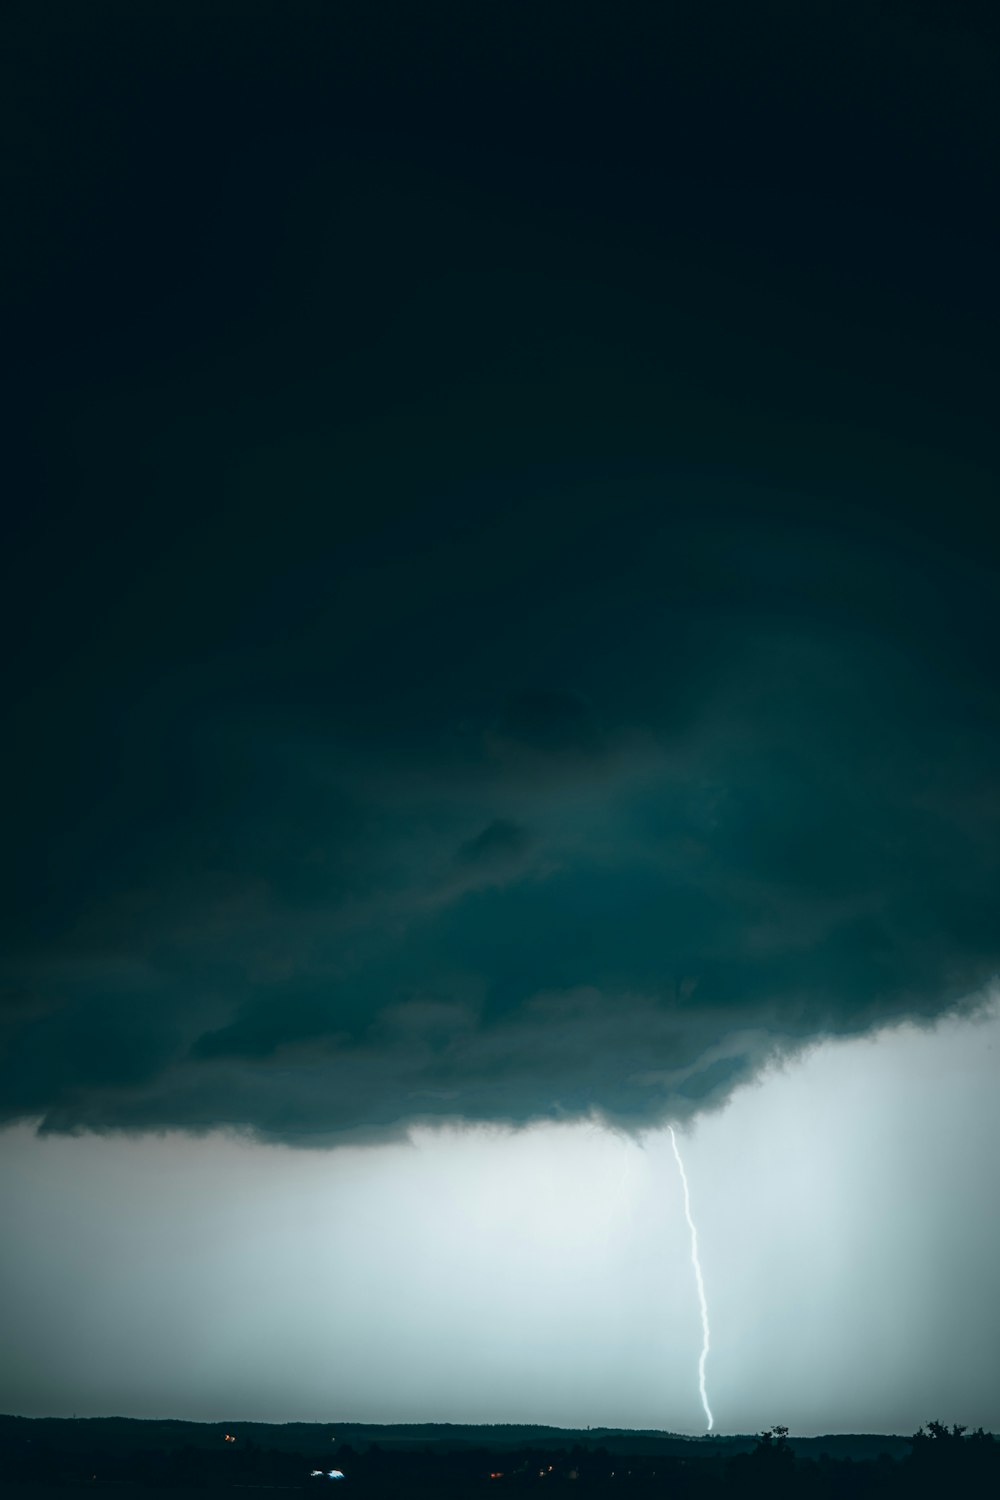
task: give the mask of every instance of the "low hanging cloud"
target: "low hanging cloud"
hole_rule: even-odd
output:
[[[516,681],[525,656],[501,615],[473,640],[451,637],[415,687],[405,671],[371,687],[325,669],[296,634],[282,642],[275,673],[190,674],[173,694],[154,692],[132,712],[118,779],[45,827],[24,867],[32,898],[8,918],[0,1104],[3,1120],[36,1119],[44,1131],[232,1128],[308,1146],[393,1138],[420,1120],[525,1121],[593,1116],[633,1130],[716,1107],[775,1058],[818,1041],[973,1004],[998,969],[997,696],[972,634],[954,614],[896,628],[922,594],[910,579],[887,601],[874,586],[841,608],[835,590],[851,561],[830,548],[809,574],[770,547],[744,547],[722,590],[698,536],[687,539],[688,587],[664,597],[656,569],[633,568],[627,590],[589,596],[577,680],[566,683],[562,633],[551,630],[552,599],[522,593],[518,633],[535,637],[535,682]],[[292,660],[303,686],[297,699],[283,687]]]
[[[389,1138],[418,1120],[527,1121],[597,1116],[629,1129],[712,1109],[775,1058],[816,1042],[966,1005],[996,973],[1000,944],[996,905],[999,810],[993,783],[993,719],[948,676],[933,677],[892,639],[856,639],[804,620],[794,632],[767,626],[733,638],[728,661],[680,731],[648,692],[656,651],[632,662],[634,716],[611,721],[574,689],[531,690],[448,732],[434,761],[408,743],[374,755],[360,737],[297,724],[275,739],[262,723],[247,733],[248,704],[197,724],[184,745],[184,799],[175,815],[156,818],[139,786],[145,849],[91,868],[84,886],[62,892],[70,918],[44,952],[26,947],[7,967],[6,1055],[0,1080],[3,1119],[37,1118],[43,1131],[235,1128],[305,1146]],[[147,747],[147,777],[169,777],[169,766]]]

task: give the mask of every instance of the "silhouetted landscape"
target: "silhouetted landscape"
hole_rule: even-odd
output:
[[[597,1428],[578,1430],[536,1425],[201,1423],[110,1418],[67,1419],[0,1417],[0,1454],[9,1494],[35,1498],[81,1490],[202,1496],[235,1489],[312,1489],[340,1482],[368,1495],[475,1493],[490,1485],[516,1489],[627,1486],[644,1492],[684,1496],[884,1496],[989,1494],[1000,1481],[1000,1446],[991,1433],[933,1421],[911,1436],[849,1433],[797,1438],[781,1425],[754,1435],[690,1437],[664,1432]]]

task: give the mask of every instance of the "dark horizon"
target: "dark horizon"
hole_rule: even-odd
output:
[[[98,1432],[77,1422],[31,1424],[0,1416],[0,1462],[24,1495],[84,1481],[94,1488],[125,1483],[162,1496],[241,1487],[296,1489],[323,1487],[328,1480],[346,1481],[350,1489],[374,1495],[398,1493],[400,1485],[424,1495],[467,1494],[489,1482],[493,1491],[537,1486],[607,1491],[608,1487],[653,1493],[775,1495],[940,1495],[942,1486],[987,1486],[1000,1470],[1000,1445],[988,1434],[933,1422],[905,1440],[885,1435],[833,1435],[801,1440],[780,1425],[750,1436],[683,1438],[670,1435],[528,1427],[418,1427],[416,1432],[377,1426],[347,1427],[330,1447],[329,1424],[271,1429],[261,1426],[97,1422]]]
[[[183,1428],[214,1435],[228,1433],[252,1437],[258,1432],[295,1433],[299,1431],[323,1433],[329,1441],[332,1429],[336,1429],[335,1441],[351,1443],[370,1434],[372,1441],[407,1442],[425,1434],[440,1434],[443,1442],[451,1434],[494,1432],[498,1437],[530,1434],[583,1437],[595,1442],[610,1437],[665,1439],[682,1443],[740,1442],[753,1443],[759,1436],[759,1432],[684,1432],[665,1429],[608,1426],[597,1423],[581,1427],[514,1421],[484,1422],[366,1422],[336,1418],[312,1422],[292,1419],[283,1422],[247,1421],[233,1417],[208,1420],[171,1417],[127,1417],[111,1413],[98,1416],[51,1414],[35,1416],[0,1411],[0,1422],[52,1424],[123,1424],[128,1431],[137,1433],[140,1429]],[[892,1438],[906,1444],[913,1435],[860,1430],[851,1432],[831,1432],[801,1435],[789,1430],[789,1441],[814,1445],[831,1438],[840,1440]]]

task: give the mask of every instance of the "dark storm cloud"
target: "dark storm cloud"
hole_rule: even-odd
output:
[[[473,838],[463,843],[458,850],[458,858],[462,864],[482,867],[487,866],[502,867],[525,852],[530,843],[530,837],[524,828],[509,819],[495,819]]]
[[[579,695],[567,691],[534,689],[518,693],[508,703],[498,721],[495,732],[498,742],[541,756],[594,756],[603,748],[603,738],[592,709]]]
[[[955,119],[931,160],[897,124],[931,106],[902,92],[887,123],[862,79],[804,106],[800,78],[734,67],[704,100],[644,73],[600,113],[620,134],[559,143],[544,134],[554,111],[539,55],[516,48],[505,66],[528,69],[513,122],[508,79],[410,100],[411,72],[330,78],[307,47],[284,55],[248,32],[241,82],[189,77],[187,45],[165,46],[91,107],[94,73],[53,56],[52,109],[31,181],[72,182],[94,213],[81,225],[54,187],[24,263],[24,393],[43,396],[21,425],[26,503],[4,562],[9,661],[0,1110],[55,1130],[241,1127],[304,1143],[380,1137],[421,1118],[528,1119],[596,1112],[632,1126],[713,1106],[777,1052],[963,1002],[997,971],[1000,714],[995,658],[996,541],[984,401],[986,198],[977,188],[983,126]],[[846,100],[862,114],[849,167],[839,162]],[[396,100],[395,125],[358,126],[372,98]],[[994,101],[965,53],[961,100]],[[248,101],[258,67],[274,86],[259,114]],[[183,96],[190,133],[162,134]],[[706,129],[721,100],[731,113],[719,139]],[[55,242],[76,246],[70,262],[37,252]]]
[[[679,606],[726,624],[700,706],[680,726],[660,696],[677,667],[660,668],[672,610],[666,601],[640,634],[609,599],[587,604],[608,634],[604,674],[587,664],[591,695],[614,694],[620,717],[595,741],[592,710],[573,689],[525,690],[479,712],[463,690],[436,724],[425,723],[422,704],[442,689],[432,676],[415,704],[404,683],[377,713],[396,712],[394,736],[371,746],[364,707],[324,698],[319,721],[290,708],[277,735],[259,683],[242,707],[220,703],[169,746],[142,732],[143,772],[110,798],[102,824],[142,827],[142,854],[47,876],[74,914],[58,938],[59,964],[25,951],[16,966],[18,993],[34,999],[14,1025],[3,1082],[7,1115],[41,1114],[46,1129],[246,1126],[270,1137],[317,1142],[385,1136],[420,1118],[514,1119],[598,1113],[631,1127],[713,1106],[778,1052],[912,1015],[930,1017],[973,994],[996,971],[997,802],[991,776],[997,723],[995,688],[967,656],[949,595],[950,642],[942,656],[941,613],[901,639],[891,626],[906,606],[935,611],[904,582],[886,623],[864,619],[881,604],[862,588],[831,617],[822,586],[850,563],[832,544],[800,555],[816,590],[807,601],[797,587],[756,614],[763,538],[720,588],[706,575],[701,600]],[[165,804],[157,804],[182,748],[195,764]],[[463,653],[477,703],[487,697],[467,646]],[[464,647],[458,638],[438,669],[448,682]],[[220,754],[233,773],[208,797]],[[522,610],[552,607],[548,586],[541,601],[521,594]],[[638,562],[628,584],[639,592],[649,584]]]

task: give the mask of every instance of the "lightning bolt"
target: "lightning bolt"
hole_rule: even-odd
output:
[[[703,1340],[698,1367],[700,1396],[707,1420],[707,1431],[712,1431],[714,1420],[707,1397],[705,1375],[705,1363],[710,1350],[710,1334],[707,1301],[699,1258],[697,1230],[691,1212],[688,1180],[672,1126],[668,1126],[673,1152],[682,1182],[685,1214],[690,1233],[691,1257],[698,1292]]]

